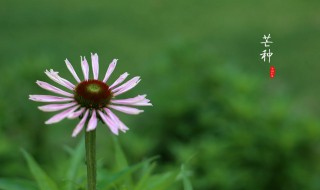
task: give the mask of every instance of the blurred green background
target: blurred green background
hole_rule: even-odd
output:
[[[320,111],[319,93],[320,25],[320,2],[316,0],[302,1],[255,1],[251,0],[239,1],[154,0],[146,1],[78,1],[0,0],[0,11],[0,177],[12,177],[31,178],[19,148],[26,148],[49,173],[59,180],[56,168],[64,167],[67,155],[63,147],[76,145],[80,138],[71,138],[72,131],[78,120],[68,120],[48,127],[43,123],[53,114],[40,112],[36,107],[43,104],[28,101],[28,94],[47,94],[35,84],[36,80],[50,81],[44,74],[45,68],[59,71],[62,76],[74,82],[63,61],[67,57],[81,76],[80,55],[89,57],[91,52],[98,53],[100,61],[100,76],[114,57],[120,59],[111,81],[127,70],[132,76],[140,75],[142,80],[138,86],[121,97],[125,98],[146,93],[154,106],[145,108],[145,113],[138,116],[129,116],[117,113],[130,128],[128,133],[119,135],[119,139],[131,163],[156,155],[160,156],[158,170],[165,171],[185,164],[191,172],[191,180],[195,189],[205,190],[310,189],[320,189],[320,122],[318,118]],[[113,150],[110,130],[100,123],[98,129],[98,157],[106,161],[105,167],[112,165]],[[271,64],[262,62],[259,54],[265,49],[261,43],[264,34],[270,34],[273,43],[270,48],[273,53]],[[275,65],[276,75],[274,79],[269,78],[269,65]]]

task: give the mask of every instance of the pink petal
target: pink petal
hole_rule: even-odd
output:
[[[82,129],[86,121],[88,116],[89,110],[87,110],[84,115],[80,122],[78,123],[76,127],[73,131],[72,136],[73,137],[77,136]]]
[[[63,86],[71,90],[75,90],[74,89],[75,86],[70,82],[65,79],[64,79],[58,75],[58,72],[56,72],[51,69],[49,70],[51,71],[46,70],[45,73],[50,79]]]
[[[141,80],[140,80],[138,76],[135,80],[133,80],[121,89],[113,94],[115,95],[113,96],[116,96],[124,93],[130,90],[136,86]]]
[[[138,82],[140,78],[139,77],[135,77],[131,79],[130,80],[120,86],[119,86],[116,88],[112,89],[112,92],[118,92],[137,82],[137,80]]]
[[[119,84],[123,82],[129,74],[126,72],[124,74],[120,75],[120,77],[109,87],[111,88],[115,87]]]
[[[128,129],[129,131],[129,129],[123,122],[122,123],[120,119],[118,122],[120,126],[120,130],[125,133]]]
[[[63,82],[67,85],[71,87],[73,90],[74,88],[76,86],[67,80],[59,76],[58,72],[56,72],[51,69],[50,68],[50,72],[54,75],[55,75],[57,79],[61,80]]]
[[[109,107],[124,113],[129,114],[136,115],[144,111],[142,110],[140,110],[135,108],[124,106],[109,105]]]
[[[77,104],[76,102],[71,102],[73,103],[61,104],[51,104],[37,107],[41,110],[47,112],[58,111],[68,108]]]
[[[121,121],[110,109],[106,108],[104,109],[106,112],[110,117],[113,121],[113,122],[118,124],[118,128],[122,131],[125,132],[130,129],[122,122]]]
[[[51,91],[51,92],[59,94],[70,97],[73,97],[73,94],[66,92],[52,85],[42,81],[37,81],[36,83],[42,88],[46,90]]]
[[[116,66],[117,62],[118,59],[113,59],[113,60],[110,64],[108,68],[104,78],[103,81],[103,82],[107,82],[107,81],[114,70]]]
[[[99,68],[98,55],[96,53],[94,54],[91,53],[92,68],[93,70],[94,79],[97,80],[98,78],[99,72]]]
[[[93,110],[92,113],[92,115],[90,119],[87,127],[87,131],[91,131],[95,129],[97,125],[97,121],[98,121],[96,114],[96,110]]]
[[[41,102],[65,102],[72,101],[75,99],[71,98],[62,97],[47,95],[29,95],[29,99],[34,101]]]
[[[132,103],[124,104],[122,105],[136,106],[153,106],[152,103],[146,102],[135,102],[137,103]]]
[[[123,99],[113,100],[111,100],[111,103],[118,104],[126,105],[137,106],[152,106],[152,104],[148,102],[151,100],[144,98],[147,96],[145,95],[139,95],[133,98]]]
[[[80,110],[73,112],[70,114],[69,114],[67,118],[69,119],[73,119],[79,117],[85,110],[85,108],[81,108]]]
[[[65,62],[67,66],[67,67],[77,82],[80,83],[81,82],[74,69],[70,62],[66,59]]]
[[[112,121],[109,117],[99,110],[98,111],[98,112],[101,118],[108,126],[112,132],[113,133],[117,135],[118,135],[118,129],[117,124]]]
[[[79,106],[80,105],[76,105],[76,106],[70,108],[66,110],[55,115],[45,122],[45,124],[51,124],[56,123],[64,119],[65,118],[71,113],[76,110]]]
[[[115,99],[117,100],[113,99],[111,101],[111,103],[122,104],[135,103],[141,101],[145,99],[146,95],[139,95],[133,98],[123,99]]]
[[[84,79],[87,80],[89,79],[89,66],[87,61],[85,57],[82,58],[81,56],[81,65],[84,76]]]

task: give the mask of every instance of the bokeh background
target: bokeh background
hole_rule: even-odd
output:
[[[204,1],[189,0],[111,1],[57,0],[38,1],[0,0],[0,177],[32,178],[19,148],[27,149],[53,177],[59,178],[56,168],[65,166],[66,153],[63,147],[76,145],[80,138],[71,138],[72,131],[77,122],[68,120],[48,127],[43,123],[53,114],[40,112],[36,107],[43,104],[28,101],[28,95],[47,93],[35,84],[36,80],[50,81],[44,74],[45,68],[59,71],[62,76],[74,82],[64,63],[67,57],[81,76],[80,55],[89,57],[91,51],[99,54],[101,76],[114,57],[120,59],[111,81],[127,70],[132,76],[140,75],[142,80],[138,87],[122,96],[124,98],[146,93],[155,106],[145,108],[145,113],[138,116],[128,116],[118,113],[130,128],[129,132],[118,137],[131,163],[137,162],[145,158],[159,155],[158,170],[164,171],[180,167],[182,163],[189,169],[194,188],[199,190],[316,189],[320,189],[320,101],[319,75],[320,45],[320,2],[316,0],[302,1],[295,0],[289,1],[224,1],[220,0]],[[111,159],[113,155],[111,135],[107,127],[100,123],[98,127],[98,157],[105,160],[105,167],[112,165]],[[271,33],[273,43],[270,48],[273,53],[271,64],[262,62],[259,54],[265,49],[261,43],[263,35]],[[275,65],[276,75],[274,79],[269,78],[269,65]]]

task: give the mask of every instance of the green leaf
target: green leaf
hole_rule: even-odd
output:
[[[36,180],[36,181],[38,185],[41,190],[58,190],[58,188],[55,182],[47,175],[30,155],[24,150],[22,150],[22,152],[26,160],[30,170]]]
[[[36,185],[34,182],[26,180],[18,179],[8,179],[0,178],[0,189],[3,190],[37,190]]]
[[[186,170],[184,165],[182,165],[181,168],[181,172],[179,176],[180,177],[182,178],[184,190],[193,190],[193,188],[190,179],[189,181],[190,172],[187,170]]]
[[[79,169],[84,161],[85,152],[84,143],[84,138],[82,138],[75,150],[74,149],[70,162],[70,166],[67,172],[66,177],[67,181],[66,188],[68,190],[74,190],[75,188],[77,174],[79,170]]]
[[[100,189],[104,190],[109,190],[110,187],[113,187],[120,183],[123,184],[125,184],[121,182],[124,180],[134,172],[139,169],[143,167],[146,163],[149,163],[158,158],[159,157],[152,157],[135,165],[131,166],[128,167],[107,177],[107,175],[105,178],[103,182],[104,183],[98,186],[102,187],[100,186],[105,187]],[[130,189],[132,189],[131,187]]]
[[[73,155],[75,150],[74,151],[71,147],[67,146],[63,146],[63,148],[70,156]]]
[[[151,163],[151,165],[149,162],[145,164],[145,167],[143,172],[142,173],[141,179],[139,181],[136,186],[134,190],[138,190],[145,189],[148,183],[149,179],[149,178],[151,175],[151,173],[154,169],[156,165],[155,163]]]
[[[123,170],[123,169],[128,167],[128,162],[124,153],[117,138],[115,137],[113,137],[115,153],[115,171],[118,171]]]
[[[115,153],[115,171],[120,171],[129,166],[125,155],[117,138],[115,137],[113,137]],[[130,171],[126,176],[126,179],[123,184],[130,189],[132,189],[132,183],[133,185],[131,173]]]
[[[162,174],[155,175],[149,178],[149,180],[148,187],[144,189],[146,190],[166,190],[172,185],[173,185],[175,181],[176,183],[176,179],[179,173],[179,171],[172,171],[174,172],[169,172]]]

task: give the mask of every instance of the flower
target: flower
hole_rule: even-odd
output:
[[[70,92],[63,90],[43,81],[37,81],[36,83],[42,88],[59,95],[60,96],[44,95],[30,95],[28,99],[38,102],[49,102],[54,104],[50,104],[38,107],[41,111],[48,112],[61,111],[45,122],[45,124],[51,124],[59,122],[66,118],[73,119],[78,117],[81,119],[73,131],[72,136],[76,137],[82,130],[87,122],[86,130],[89,131],[95,130],[99,119],[100,120],[107,125],[114,134],[118,135],[119,131],[126,132],[129,128],[115,115],[111,109],[119,111],[128,114],[136,115],[144,111],[129,106],[152,106],[150,100],[146,99],[146,95],[139,95],[133,98],[123,99],[113,99],[133,88],[140,82],[140,77],[136,76],[124,83],[122,82],[130,75],[126,72],[119,76],[117,80],[110,85],[106,83],[117,65],[117,59],[112,60],[102,81],[98,79],[99,69],[98,54],[91,54],[91,58],[93,74],[93,79],[89,79],[89,65],[85,57],[81,57],[81,65],[84,77],[84,80],[81,81],[70,62],[66,58],[65,62],[67,67],[75,79],[77,83],[76,85],[59,76],[59,73],[51,69],[50,71],[46,70],[45,73],[51,80],[70,90]],[[57,102],[62,104],[56,104]]]

